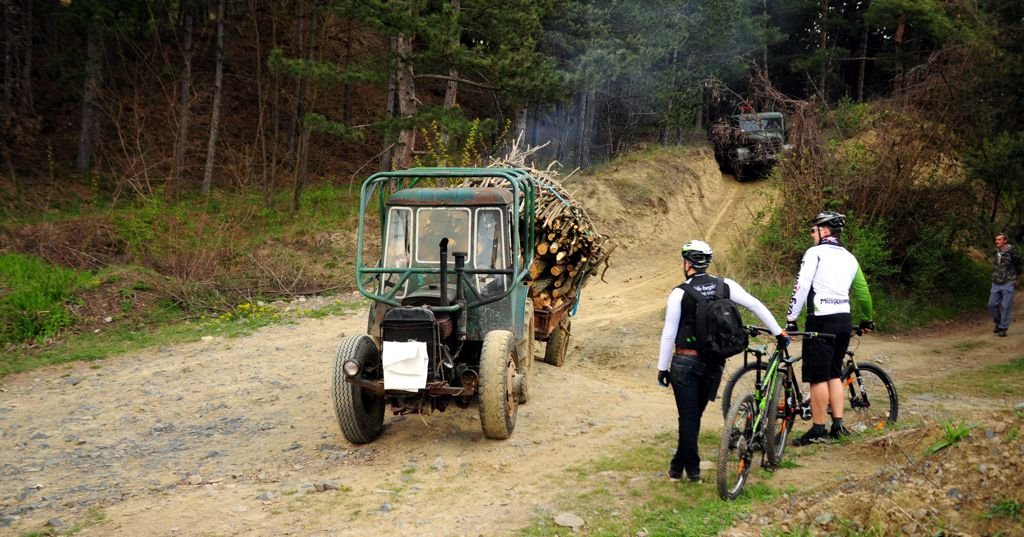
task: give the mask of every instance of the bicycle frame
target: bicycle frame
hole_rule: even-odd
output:
[[[795,372],[794,364],[803,358],[799,356],[791,357],[788,347],[776,347],[769,360],[767,368],[762,377],[761,360],[765,353],[766,345],[758,348],[749,348],[745,354],[745,363],[749,352],[756,358],[754,396],[756,411],[753,428],[754,444],[762,453],[762,466],[771,470],[779,461],[774,459],[781,458],[781,451],[777,454],[768,454],[766,438],[769,412],[767,405],[776,400],[773,391],[777,385],[782,391],[779,410],[782,414],[784,427],[790,427],[793,418],[798,415],[804,420],[810,419],[810,405],[804,402],[804,396]],[[833,336],[816,332],[794,332],[789,335],[794,337],[817,338],[821,337],[826,338]],[[747,327],[751,335],[770,334],[768,330],[758,327]],[[782,434],[784,443],[786,434]],[[783,428],[783,433],[789,432]]]

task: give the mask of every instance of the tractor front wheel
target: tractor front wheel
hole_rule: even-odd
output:
[[[511,331],[495,330],[486,334],[481,351],[479,373],[480,384],[479,389],[479,409],[482,429],[486,437],[494,439],[508,439],[514,430],[518,411],[518,373],[515,336]]]
[[[345,362],[352,360],[358,363],[362,372],[379,361],[377,348],[372,339],[365,335],[344,337],[337,350],[334,361],[332,394],[335,413],[340,427],[346,439],[354,444],[364,444],[375,440],[382,432],[385,407],[384,398],[347,381],[343,369]]]

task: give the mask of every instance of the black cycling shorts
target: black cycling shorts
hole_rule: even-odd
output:
[[[844,357],[850,341],[851,335],[852,318],[850,314],[843,313],[824,316],[809,316],[807,320],[806,331],[833,334],[837,337],[833,340],[822,338],[804,339],[802,343],[802,353],[803,359],[802,378],[803,382],[814,383],[825,382],[831,379],[841,378],[842,368]]]

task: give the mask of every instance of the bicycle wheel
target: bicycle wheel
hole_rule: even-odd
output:
[[[773,470],[781,460],[781,455],[784,450],[784,445],[778,445],[778,436],[780,429],[781,421],[785,416],[784,410],[780,413],[780,406],[785,404],[782,394],[782,376],[785,372],[779,371],[774,380],[773,385],[766,389],[765,400],[765,444],[766,460],[764,465],[766,469]]]
[[[752,465],[754,453],[754,419],[756,412],[753,394],[746,394],[730,409],[723,428],[718,457],[717,474],[718,495],[724,500],[733,500],[742,493]]]
[[[721,397],[722,413],[725,418],[730,408],[742,395],[755,392],[756,376],[755,371],[760,364],[762,381],[768,366],[767,362],[749,362],[732,373],[725,384]]]
[[[869,363],[860,363],[856,369],[852,363],[845,369],[842,379],[844,385],[849,391],[849,407],[844,414],[844,422],[850,431],[861,432],[868,430],[880,430],[895,423],[898,418],[898,395],[894,384],[888,374],[879,366]]]
[[[779,395],[777,406],[777,415],[774,421],[775,425],[774,434],[770,436],[771,440],[766,440],[766,449],[769,461],[773,469],[781,463],[784,451],[788,443],[788,437],[790,433],[799,409],[792,383],[796,381],[791,372],[779,372],[783,375],[782,386],[778,391]]]

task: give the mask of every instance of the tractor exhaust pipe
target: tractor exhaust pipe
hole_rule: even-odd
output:
[[[447,256],[449,239],[445,237],[441,239],[439,244],[440,280],[440,306],[445,307],[449,305],[449,302],[447,293],[448,289],[447,284]]]

